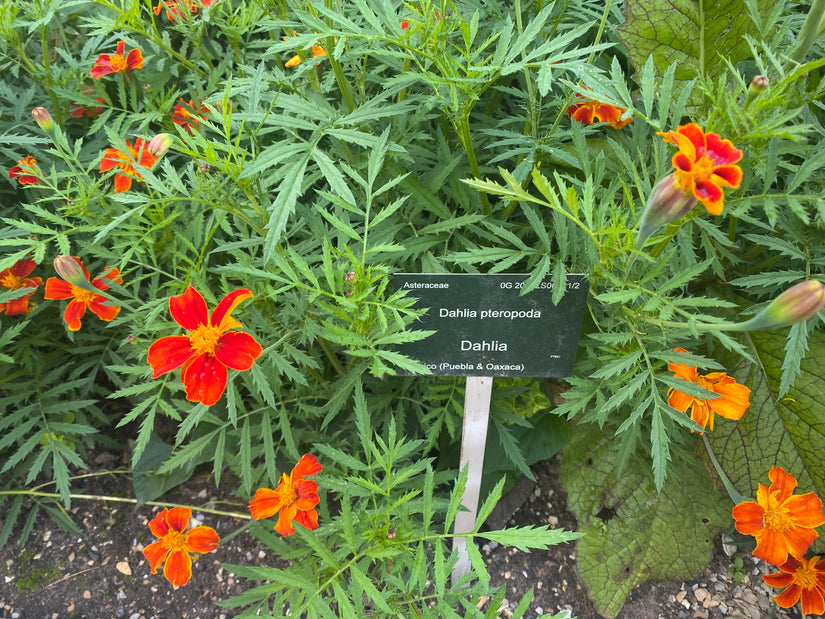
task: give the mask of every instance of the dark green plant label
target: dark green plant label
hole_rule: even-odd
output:
[[[397,273],[393,276],[394,288],[407,291],[418,300],[415,306],[429,309],[414,327],[437,332],[421,341],[399,345],[398,351],[421,362],[435,375],[450,376],[490,376],[565,377],[571,374],[588,291],[588,281],[583,274],[567,274],[565,293],[557,305],[552,304],[553,285],[550,274],[535,289],[524,295],[519,294],[529,276],[525,274],[419,274]]]

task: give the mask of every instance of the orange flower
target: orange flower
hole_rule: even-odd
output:
[[[112,73],[124,73],[130,70],[142,68],[144,59],[140,50],[136,48],[131,50],[125,55],[125,41],[118,41],[115,55],[101,54],[97,59],[93,67],[90,71],[90,75],[96,79]]]
[[[199,112],[194,102],[191,98],[187,103],[183,98],[179,98],[179,103],[175,104],[171,117],[173,123],[180,125],[191,135],[199,126],[200,119],[205,119],[205,115],[209,110],[199,100]]]
[[[186,399],[210,406],[218,401],[224,392],[228,379],[227,367],[241,371],[249,370],[263,349],[253,336],[232,329],[243,326],[230,315],[236,306],[244,300],[253,296],[248,289],[239,289],[226,295],[218,304],[209,318],[207,305],[202,296],[190,285],[183,294],[169,299],[169,307],[172,317],[180,326],[189,331],[188,335],[163,337],[152,344],[148,352],[148,361],[153,369],[153,379],[182,366],[181,380],[186,390]]]
[[[119,269],[107,266],[103,275],[89,282],[90,274],[79,257],[70,256],[81,268],[86,282],[78,282],[80,285],[52,277],[46,281],[44,298],[50,300],[62,300],[71,299],[64,311],[63,317],[70,331],[78,331],[81,326],[81,319],[88,308],[103,321],[110,322],[120,313],[120,307],[108,305],[106,297],[95,293],[90,289],[106,290],[110,287],[105,280],[114,281],[122,284]]]
[[[175,588],[187,584],[192,575],[192,561],[189,553],[198,553],[202,554],[213,552],[217,547],[220,539],[215,530],[206,526],[198,526],[185,533],[191,517],[191,509],[182,507],[176,507],[169,509],[165,509],[149,522],[149,527],[153,535],[160,540],[145,547],[143,553],[150,565],[151,573],[156,574],[159,566],[165,561],[163,574]]]
[[[691,408],[691,419],[703,428],[709,427],[713,431],[715,414],[734,420],[740,419],[750,404],[750,388],[739,384],[734,379],[721,372],[715,372],[705,375],[699,375],[696,366],[687,366],[683,364],[670,362],[668,368],[679,378],[685,381],[693,383],[718,394],[718,398],[706,399],[686,394],[671,387],[668,391],[668,404],[675,409],[683,413]],[[675,348],[675,352],[689,352],[681,348]]]
[[[780,573],[764,575],[763,580],[770,586],[776,588],[787,587],[783,592],[773,598],[781,608],[789,608],[793,606],[801,599],[802,615],[822,615],[825,611],[825,561],[820,561],[820,556],[815,556],[808,560],[801,558],[789,557],[787,561],[779,567]]]
[[[42,283],[41,277],[28,278],[36,265],[35,261],[27,257],[15,263],[12,267],[0,271],[0,286],[9,290],[17,290],[23,288],[29,288],[32,290],[24,295],[10,301],[0,303],[0,313],[5,311],[8,316],[28,313],[30,310],[28,305],[30,297]]]
[[[135,165],[149,169],[154,165],[158,157],[150,153],[145,145],[145,141],[141,138],[135,138],[134,147],[126,139],[126,145],[129,151],[128,156],[115,148],[107,149],[100,163],[100,173],[105,172],[117,167],[121,172],[115,174],[114,189],[115,193],[126,191],[131,187],[133,177],[140,181],[143,177],[136,171]]]
[[[295,521],[310,531],[318,528],[318,515],[315,509],[320,500],[317,483],[303,478],[321,472],[322,468],[314,455],[305,454],[288,475],[284,472],[277,489],[259,488],[248,505],[252,516],[256,520],[272,517],[279,512],[278,521],[273,528],[284,536],[296,533],[291,523]]]
[[[36,159],[29,154],[22,160],[18,161],[18,165],[11,167],[8,172],[8,176],[10,180],[17,179],[18,183],[22,185],[31,184],[37,184],[38,180],[38,171]]]
[[[742,169],[734,164],[742,159],[742,151],[735,148],[730,140],[723,140],[715,133],[705,133],[695,122],[679,127],[676,131],[658,132],[666,141],[675,144],[680,150],[672,157],[672,163],[675,169],[673,182],[682,192],[700,201],[711,214],[718,215],[723,211],[723,197],[722,187],[738,188],[742,178]]]
[[[579,95],[577,95],[582,101],[568,107],[568,116],[583,124],[588,125],[592,124],[594,121],[608,123],[615,129],[620,129],[633,121],[632,116],[622,121],[621,116],[626,110]]]
[[[168,19],[174,23],[177,17],[184,20],[190,17],[197,15],[200,9],[208,7],[212,5],[212,0],[201,0],[197,1],[191,0],[162,0],[153,9],[155,15],[159,15],[161,10],[165,8],[165,13]]]
[[[771,486],[767,488],[759,484],[757,492],[757,502],[748,501],[736,505],[733,509],[736,529],[741,533],[754,536],[757,542],[753,555],[775,565],[784,565],[790,556],[802,557],[818,535],[814,529],[825,523],[825,514],[822,509],[822,503],[815,493],[800,495],[792,495],[798,481],[779,467],[773,467],[769,473]]]
[[[313,57],[321,57],[328,56],[326,52],[319,44],[314,44],[311,48],[312,53]],[[291,68],[298,65],[303,61],[299,55],[296,55],[291,58],[284,64],[285,68]],[[295,36],[297,32],[293,31],[293,36]],[[284,41],[290,40],[285,37]]]

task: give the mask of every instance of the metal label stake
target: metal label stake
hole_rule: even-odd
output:
[[[493,381],[493,377],[467,377],[466,382],[460,468],[468,467],[468,476],[461,503],[467,511],[459,511],[455,517],[454,533],[461,534],[473,531],[477,514],[484,459]],[[458,560],[452,572],[451,579],[453,584],[472,570],[466,545],[467,537],[453,537],[453,548],[458,554]]]

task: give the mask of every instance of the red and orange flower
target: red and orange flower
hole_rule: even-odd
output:
[[[32,184],[37,184],[39,171],[36,159],[32,155],[28,155],[18,162],[18,164],[10,168],[8,172],[8,176],[10,180],[16,179],[18,183],[22,185]]]
[[[822,501],[813,492],[801,495],[792,495],[798,481],[780,467],[773,467],[769,473],[769,477],[772,482],[770,488],[759,484],[757,492],[757,502],[749,501],[740,503],[733,508],[736,529],[741,533],[754,536],[757,543],[753,555],[772,564],[780,566],[787,563],[789,556],[801,558],[818,536],[815,528],[825,523],[825,515],[822,508]]]
[[[179,125],[191,135],[193,131],[197,130],[201,119],[205,119],[205,115],[210,110],[199,101],[199,109],[191,98],[188,102],[181,98],[175,105],[171,117],[172,122]]]
[[[50,300],[70,300],[64,311],[63,318],[70,331],[78,331],[81,327],[81,320],[87,309],[93,313],[100,319],[107,322],[113,321],[120,311],[121,307],[108,305],[108,300],[103,296],[94,292],[92,288],[102,291],[109,289],[108,282],[115,281],[122,284],[119,269],[112,267],[106,267],[103,274],[89,283],[90,275],[79,256],[66,257],[74,261],[82,272],[82,276],[78,275],[75,282],[65,281],[52,276],[46,281],[44,298]]]
[[[774,597],[775,602],[782,608],[790,608],[801,600],[802,615],[821,615],[825,613],[825,561],[820,560],[820,556],[814,556],[809,559],[791,557],[783,564],[779,566],[780,572],[763,576],[763,580],[770,586],[776,588],[786,587],[784,591]]]
[[[621,121],[621,117],[627,110],[592,99],[579,94],[577,97],[582,100],[568,107],[567,113],[569,117],[583,124],[588,125],[598,122],[607,123],[612,127],[616,129],[620,129],[634,120],[630,117]]]
[[[7,302],[0,302],[0,313],[5,311],[8,316],[28,313],[30,311],[29,304],[29,297],[35,293],[38,287],[42,285],[41,277],[28,278],[37,264],[32,259],[27,257],[17,262],[11,267],[0,271],[0,286],[8,290],[18,290],[24,288],[31,290],[22,296]]]
[[[262,488],[258,489],[249,504],[252,517],[257,520],[271,517],[278,513],[278,520],[273,528],[284,536],[295,534],[293,520],[309,530],[318,528],[318,515],[315,508],[320,500],[317,483],[304,478],[322,472],[322,466],[312,454],[304,454],[289,475],[284,473],[276,490]]]
[[[143,548],[143,553],[149,563],[152,574],[156,574],[159,567],[165,561],[163,573],[167,580],[175,587],[186,585],[192,576],[192,561],[190,553],[206,554],[217,549],[220,539],[215,530],[206,526],[197,526],[186,532],[191,518],[191,509],[182,507],[176,507],[169,509],[165,509],[149,522],[149,527],[153,535],[160,539]]]
[[[92,109],[83,104],[77,103],[72,103],[69,107],[69,115],[76,118],[81,118],[85,116],[90,118],[98,116],[102,113],[103,109],[104,108],[96,106]],[[86,85],[82,90],[82,94],[92,97],[93,90]],[[101,104],[106,104],[106,100],[102,97],[96,97],[94,100]]]
[[[103,173],[115,168],[121,171],[115,174],[114,187],[115,193],[126,191],[130,189],[133,179],[141,180],[142,176],[137,171],[135,166],[150,169],[159,158],[152,154],[147,147],[148,143],[141,138],[135,138],[134,147],[127,139],[125,143],[129,153],[125,154],[115,148],[107,149],[100,163],[100,172]]]
[[[190,333],[180,336],[167,336],[156,341],[149,347],[148,360],[153,369],[153,379],[182,366],[181,381],[185,387],[187,400],[210,406],[219,401],[228,383],[228,368],[240,371],[249,370],[262,351],[261,345],[248,333],[232,330],[243,325],[229,315],[238,304],[254,295],[247,289],[239,289],[226,295],[217,305],[210,317],[206,303],[202,296],[190,285],[182,295],[171,297],[169,301],[169,309],[174,320]]]
[[[115,54],[102,54],[97,58],[93,67],[90,71],[90,75],[96,79],[112,73],[124,73],[131,70],[142,68],[144,60],[140,49],[135,48],[125,54],[125,41],[118,41]]]
[[[672,163],[675,169],[673,183],[684,193],[692,196],[703,204],[710,214],[719,215],[723,209],[723,187],[739,188],[742,178],[742,169],[735,164],[742,159],[742,151],[734,147],[731,141],[726,139],[722,140],[716,133],[711,132],[705,133],[697,123],[691,123],[679,127],[676,131],[659,132],[665,141],[675,144],[680,150],[672,157]]]
[[[197,15],[200,10],[211,6],[213,0],[161,0],[153,9],[155,15],[159,15],[164,8],[166,16],[173,23],[178,19],[184,20]]]
[[[706,375],[700,375],[696,366],[689,366],[679,363],[670,362],[668,368],[678,378],[698,385],[720,396],[712,399],[704,399],[681,392],[671,387],[668,391],[668,405],[681,412],[691,411],[691,419],[703,428],[713,430],[715,413],[730,420],[739,420],[750,405],[750,390],[747,386],[739,384],[725,373],[713,372]],[[675,352],[689,352],[681,348],[676,348]]]

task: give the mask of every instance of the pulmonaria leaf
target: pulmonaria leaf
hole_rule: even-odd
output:
[[[724,2],[713,0],[627,0],[625,4],[625,22],[617,28],[619,38],[626,48],[630,62],[638,72],[652,54],[657,76],[662,77],[669,65],[676,64],[675,79],[683,83],[699,76],[715,77],[725,72],[724,58],[734,64],[748,57],[749,49],[743,35],[756,32],[745,6],[745,0],[731,0]],[[759,12],[769,11],[768,2],[757,0]]]
[[[799,373],[788,394],[781,398],[777,397],[781,380],[786,338],[783,332],[755,332],[750,335],[751,351],[756,362],[742,361],[730,374],[751,389],[751,405],[737,423],[720,422],[708,437],[712,448],[723,469],[736,489],[746,497],[755,497],[758,484],[769,485],[768,473],[772,467],[779,466],[796,477],[799,483],[797,493],[815,492],[821,497],[825,496],[825,468],[822,464],[825,445],[825,335],[819,332],[809,333],[807,356],[802,359]]]
[[[711,558],[714,536],[730,523],[732,505],[729,499],[713,489],[704,472],[691,462],[680,462],[679,475],[669,475],[662,491],[657,493],[650,471],[641,464],[618,473],[616,463],[620,442],[614,439],[609,440],[600,433],[579,428],[562,456],[561,481],[568,492],[568,503],[580,523],[579,530],[585,534],[577,543],[577,558],[580,575],[587,585],[598,612],[609,618],[617,616],[632,588],[648,580],[672,580],[693,578],[699,574]]]

